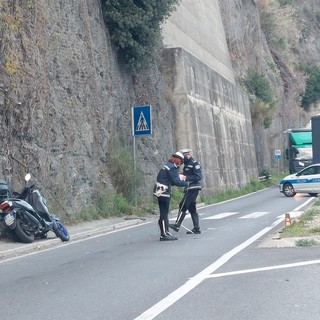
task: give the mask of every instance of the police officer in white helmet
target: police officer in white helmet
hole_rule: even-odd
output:
[[[183,149],[179,151],[184,155],[184,163],[183,174],[186,178],[190,185],[184,190],[184,196],[179,205],[179,210],[178,215],[174,224],[169,224],[169,227],[178,232],[183,221],[185,217],[187,210],[190,212],[193,223],[194,226],[192,230],[188,231],[187,234],[200,234],[201,232],[199,222],[199,216],[197,212],[196,205],[196,200],[201,189],[201,185],[202,173],[200,163],[192,157],[192,149]]]
[[[169,231],[169,221],[168,217],[171,197],[171,186],[174,185],[182,187],[187,187],[189,183],[185,181],[185,177],[183,175],[179,175],[179,171],[178,169],[182,164],[184,160],[183,154],[179,152],[175,152],[170,158],[163,166],[160,170],[157,176],[157,181],[154,187],[154,195],[158,198],[158,202],[160,214],[159,222],[160,232],[160,241],[166,241],[177,240],[177,237],[173,236]]]

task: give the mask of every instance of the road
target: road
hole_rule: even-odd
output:
[[[156,220],[111,232],[40,252],[0,262],[1,277],[0,282],[0,316],[4,320],[53,319],[101,320],[184,319],[224,320],[305,319],[311,320],[320,318],[318,299],[320,291],[315,284],[319,279],[320,267],[319,248],[288,248],[274,249],[258,248],[261,241],[283,223],[283,215],[289,212],[293,215],[312,199],[308,196],[286,198],[274,187],[250,195],[200,209],[202,235],[186,235],[182,228],[178,234],[179,241],[160,242]],[[192,227],[190,219],[186,219],[183,224],[188,228]]]

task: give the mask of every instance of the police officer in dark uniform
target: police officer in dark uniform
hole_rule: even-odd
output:
[[[169,224],[169,227],[178,232],[183,221],[185,217],[187,209],[190,212],[194,227],[193,229],[187,232],[187,234],[200,234],[201,232],[199,224],[199,216],[197,212],[196,205],[196,200],[199,193],[201,189],[201,185],[202,173],[200,163],[192,157],[192,149],[183,149],[179,151],[184,155],[184,162],[183,175],[186,176],[186,180],[189,182],[189,186],[185,190],[184,196],[179,205],[179,212],[175,224]]]
[[[175,152],[170,158],[167,163],[163,165],[159,172],[157,176],[157,180],[156,184],[154,188],[154,195],[158,198],[158,202],[160,214],[159,222],[160,232],[160,241],[165,241],[176,240],[178,238],[169,233],[169,221],[168,217],[171,197],[171,186],[174,185],[187,188],[188,184],[185,180],[185,176],[179,174],[179,166],[183,164],[184,158],[183,154],[179,152]]]

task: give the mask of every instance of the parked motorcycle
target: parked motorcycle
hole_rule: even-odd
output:
[[[10,196],[9,189],[6,183],[0,180],[0,214],[5,225],[7,227],[12,231],[21,242],[30,243],[34,241],[35,237],[46,238],[49,231],[53,231],[57,237],[64,241],[69,241],[70,237],[68,230],[64,226],[56,215],[50,213],[47,206],[46,200],[35,187],[34,185],[28,186],[28,182],[31,178],[31,174],[27,174],[25,178],[26,182],[26,186],[21,193],[13,193],[14,198]],[[3,199],[6,193],[9,198],[5,200]]]

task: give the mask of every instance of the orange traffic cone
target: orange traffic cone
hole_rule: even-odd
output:
[[[291,224],[291,218],[289,213],[286,213],[285,216],[285,227],[292,225]]]

